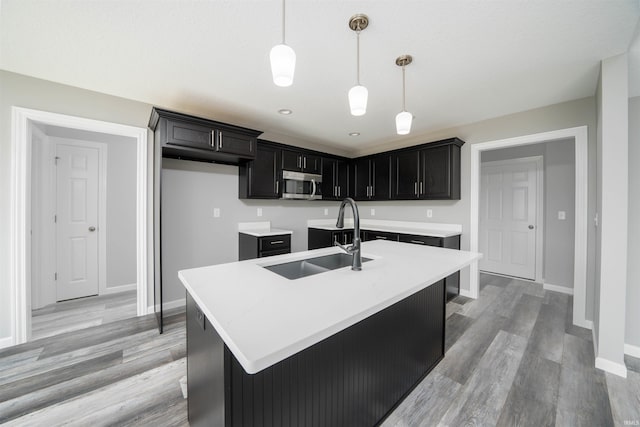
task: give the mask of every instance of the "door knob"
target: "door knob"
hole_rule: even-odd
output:
[[[87,229],[91,232],[94,232],[96,229],[96,227],[92,226],[91,226]]]
[[[534,226],[533,225],[529,225],[528,228],[530,229],[534,229]]]

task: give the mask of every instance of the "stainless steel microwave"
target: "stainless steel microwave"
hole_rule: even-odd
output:
[[[282,173],[283,182],[282,199],[308,199],[306,200],[322,199],[322,175],[304,173],[284,170]]]

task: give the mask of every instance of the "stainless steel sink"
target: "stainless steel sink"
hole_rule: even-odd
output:
[[[288,279],[293,280],[345,267],[352,265],[352,256],[348,254],[340,253],[294,261],[263,267]],[[365,262],[369,261],[372,259],[363,257],[361,261]]]

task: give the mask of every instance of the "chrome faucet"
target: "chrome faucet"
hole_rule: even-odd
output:
[[[348,254],[352,255],[352,270],[358,271],[362,269],[361,249],[360,228],[359,214],[357,206],[355,202],[352,198],[345,198],[340,205],[336,227],[340,228],[344,228],[344,209],[346,204],[350,205],[353,212],[354,226],[354,235],[352,245],[348,246],[349,247],[342,245],[336,241],[334,241],[334,245],[338,246]]]

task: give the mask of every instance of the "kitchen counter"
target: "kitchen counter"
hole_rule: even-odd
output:
[[[269,221],[265,221],[263,222],[256,222],[238,223],[238,231],[241,233],[257,237],[263,237],[279,235],[290,234],[294,233],[290,230],[287,230],[275,228],[272,228]]]
[[[386,232],[427,236],[444,238],[461,235],[462,231],[462,226],[457,224],[430,223],[367,219],[360,219],[360,226],[361,230],[379,231]],[[335,226],[336,220],[329,220],[321,219],[319,220],[309,220],[307,223],[308,228],[312,228],[335,231],[340,229]],[[353,219],[345,219],[345,225],[344,229],[353,229]]]
[[[276,256],[179,271],[179,278],[211,324],[246,372],[253,375],[371,316],[467,266],[480,258],[480,254],[463,251],[385,241],[372,241],[362,243],[362,256],[373,259],[363,264],[363,271],[353,271],[347,267],[293,280],[289,280],[264,268],[266,266],[340,252],[339,248],[333,247]]]

